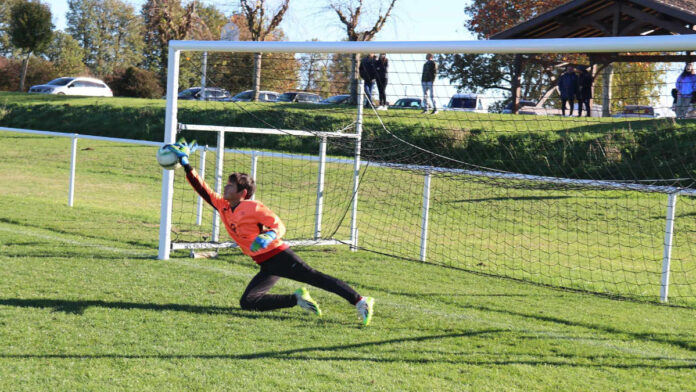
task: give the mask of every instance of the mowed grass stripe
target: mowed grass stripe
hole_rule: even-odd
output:
[[[376,288],[374,296],[379,292],[379,310],[394,309],[403,314],[418,312],[423,317],[432,316],[477,324],[494,329],[530,335],[538,339],[563,339],[569,336],[554,327],[566,323],[552,317],[544,317],[542,324],[546,324],[544,328],[535,330],[515,328],[515,321],[526,320],[530,315],[504,310],[466,307],[466,312],[444,311],[440,307],[424,304],[412,295],[394,294]],[[636,343],[630,336],[620,337],[611,334],[613,342],[602,341],[592,337],[572,337],[576,342],[605,349],[614,350],[642,357],[646,359],[665,360],[680,362],[696,362],[696,356],[686,357],[665,356],[665,352],[659,349],[660,343],[674,345],[672,342],[656,342],[656,351],[637,348]],[[136,256],[144,256],[129,249],[99,245],[72,239],[65,235],[47,235],[24,229],[14,229],[0,225],[0,231],[10,232],[24,236],[39,238],[49,241],[103,251]],[[164,264],[175,264],[188,270],[237,277],[243,281],[251,278],[256,272],[245,272],[193,262],[178,258],[172,258]],[[450,300],[452,298],[438,295],[429,297],[431,301],[450,307],[459,308],[459,304]],[[297,283],[284,279],[276,286],[287,289],[296,287]],[[580,329],[587,329],[586,335],[597,331],[598,326],[588,325],[575,325]],[[92,301],[90,306],[109,306],[107,301]],[[255,354],[251,355],[240,355],[239,359],[249,359],[263,355]],[[196,305],[181,305],[181,310],[193,309]],[[142,309],[158,311],[156,305],[151,308],[144,305]],[[226,315],[224,308],[220,308],[220,313]],[[55,300],[55,305],[59,307],[61,302]],[[136,303],[130,305],[136,307]],[[502,321],[498,318],[502,315]]]

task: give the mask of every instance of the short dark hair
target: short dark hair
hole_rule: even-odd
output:
[[[254,179],[246,173],[235,172],[230,174],[228,180],[229,182],[237,184],[237,192],[240,192],[244,189],[248,190],[246,195],[244,199],[250,199],[254,195],[256,187]]]

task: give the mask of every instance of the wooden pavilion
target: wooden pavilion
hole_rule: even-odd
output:
[[[492,36],[491,39],[570,38],[690,34],[696,34],[696,0],[573,0],[538,16]],[[612,63],[619,62],[694,62],[696,58],[690,51],[684,54],[646,55],[632,55],[616,53],[588,54],[593,77],[603,71],[603,115],[608,116],[611,97],[611,82],[613,71]],[[520,78],[523,61],[522,55],[516,55],[513,79],[513,101],[516,113],[520,96]],[[551,89],[542,100],[550,95]]]

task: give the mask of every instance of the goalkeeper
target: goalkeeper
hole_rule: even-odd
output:
[[[360,296],[356,291],[343,281],[315,270],[294,253],[282,239],[286,229],[284,224],[273,212],[258,201],[249,200],[254,194],[256,186],[253,178],[246,174],[237,172],[230,174],[222,196],[215,193],[189,164],[188,157],[197,147],[195,141],[190,145],[183,138],[177,143],[168,147],[177,155],[186,172],[187,180],[200,196],[218,212],[230,236],[237,244],[243,253],[251,257],[260,267],[260,272],[254,276],[246,288],[240,300],[241,309],[262,311],[298,306],[321,317],[321,311],[318,304],[304,287],[288,295],[276,295],[267,293],[281,277],[288,278],[314,286],[339,295],[355,306],[364,326],[368,326],[372,318],[374,298]]]

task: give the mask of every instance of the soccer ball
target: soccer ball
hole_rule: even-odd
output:
[[[156,155],[159,165],[165,169],[169,170],[173,170],[179,167],[179,159],[177,155],[167,147],[170,145],[165,145],[158,150]]]

